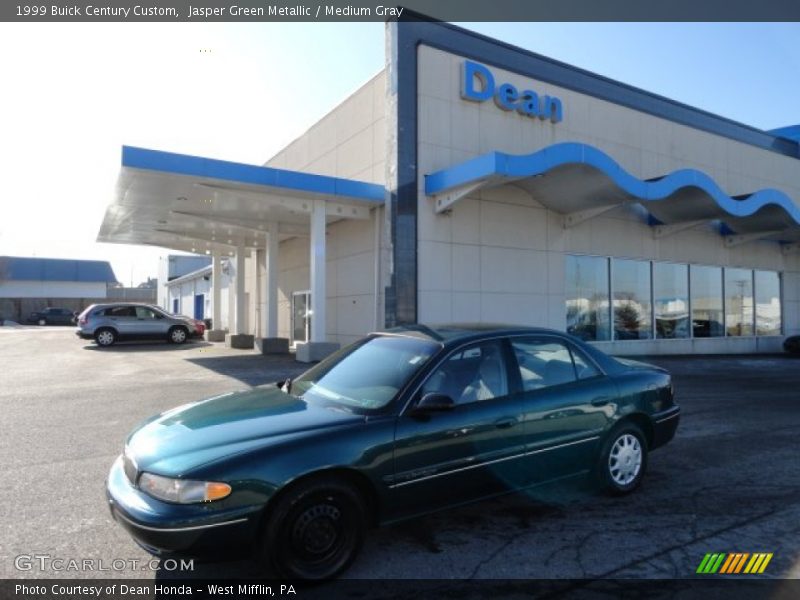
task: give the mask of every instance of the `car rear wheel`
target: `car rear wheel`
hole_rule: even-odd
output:
[[[112,346],[116,341],[117,335],[115,331],[109,328],[103,328],[98,330],[95,334],[95,340],[98,345],[102,347]]]
[[[640,485],[646,470],[647,462],[647,444],[645,436],[639,427],[632,423],[625,423],[614,430],[608,437],[604,445],[598,463],[597,470],[601,485],[612,494],[621,495],[632,492]]]
[[[174,327],[169,330],[168,339],[171,343],[177,344],[181,344],[187,341],[188,337],[188,332],[185,328],[181,327]]]
[[[47,324],[46,319],[42,318],[38,319],[38,325],[40,326],[44,326]]]
[[[263,557],[276,573],[284,577],[311,580],[331,579],[346,569],[356,557],[363,543],[366,526],[364,501],[358,491],[346,483],[333,478],[320,478],[301,483],[281,497],[271,512],[266,525],[263,538]]]

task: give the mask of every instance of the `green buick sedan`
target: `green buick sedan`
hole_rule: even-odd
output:
[[[633,492],[644,476],[649,452],[673,439],[680,418],[669,373],[659,367],[611,357],[569,335],[544,329],[473,326],[412,327],[371,335],[327,358],[295,379],[198,401],[150,418],[131,433],[107,480],[107,496],[112,514],[143,548],[155,554],[203,556],[243,548],[251,549],[268,574],[307,579],[332,578],[348,567],[356,557],[368,528],[567,477],[590,474],[613,494]]]

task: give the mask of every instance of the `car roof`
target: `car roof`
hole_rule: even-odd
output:
[[[421,324],[406,325],[389,329],[384,333],[422,338],[446,344],[453,342],[459,342],[471,338],[480,338],[487,334],[505,335],[518,333],[547,334],[554,334],[564,337],[572,337],[567,334],[550,329],[510,324],[494,323],[450,323],[446,324],[433,324],[429,325]]]

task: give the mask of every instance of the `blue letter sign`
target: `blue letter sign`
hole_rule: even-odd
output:
[[[515,111],[522,115],[533,118],[548,119],[553,123],[557,123],[563,120],[563,108],[561,100],[557,97],[545,95],[540,97],[534,90],[524,90],[520,92],[515,86],[509,83],[495,84],[494,76],[486,66],[465,59],[463,64],[461,88],[461,97],[466,100],[477,102],[483,102],[493,97],[496,105],[504,111]]]

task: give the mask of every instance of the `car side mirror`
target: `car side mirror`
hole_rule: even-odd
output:
[[[433,392],[424,395],[416,406],[414,412],[417,413],[443,412],[452,410],[455,405],[454,401],[449,395]]]

